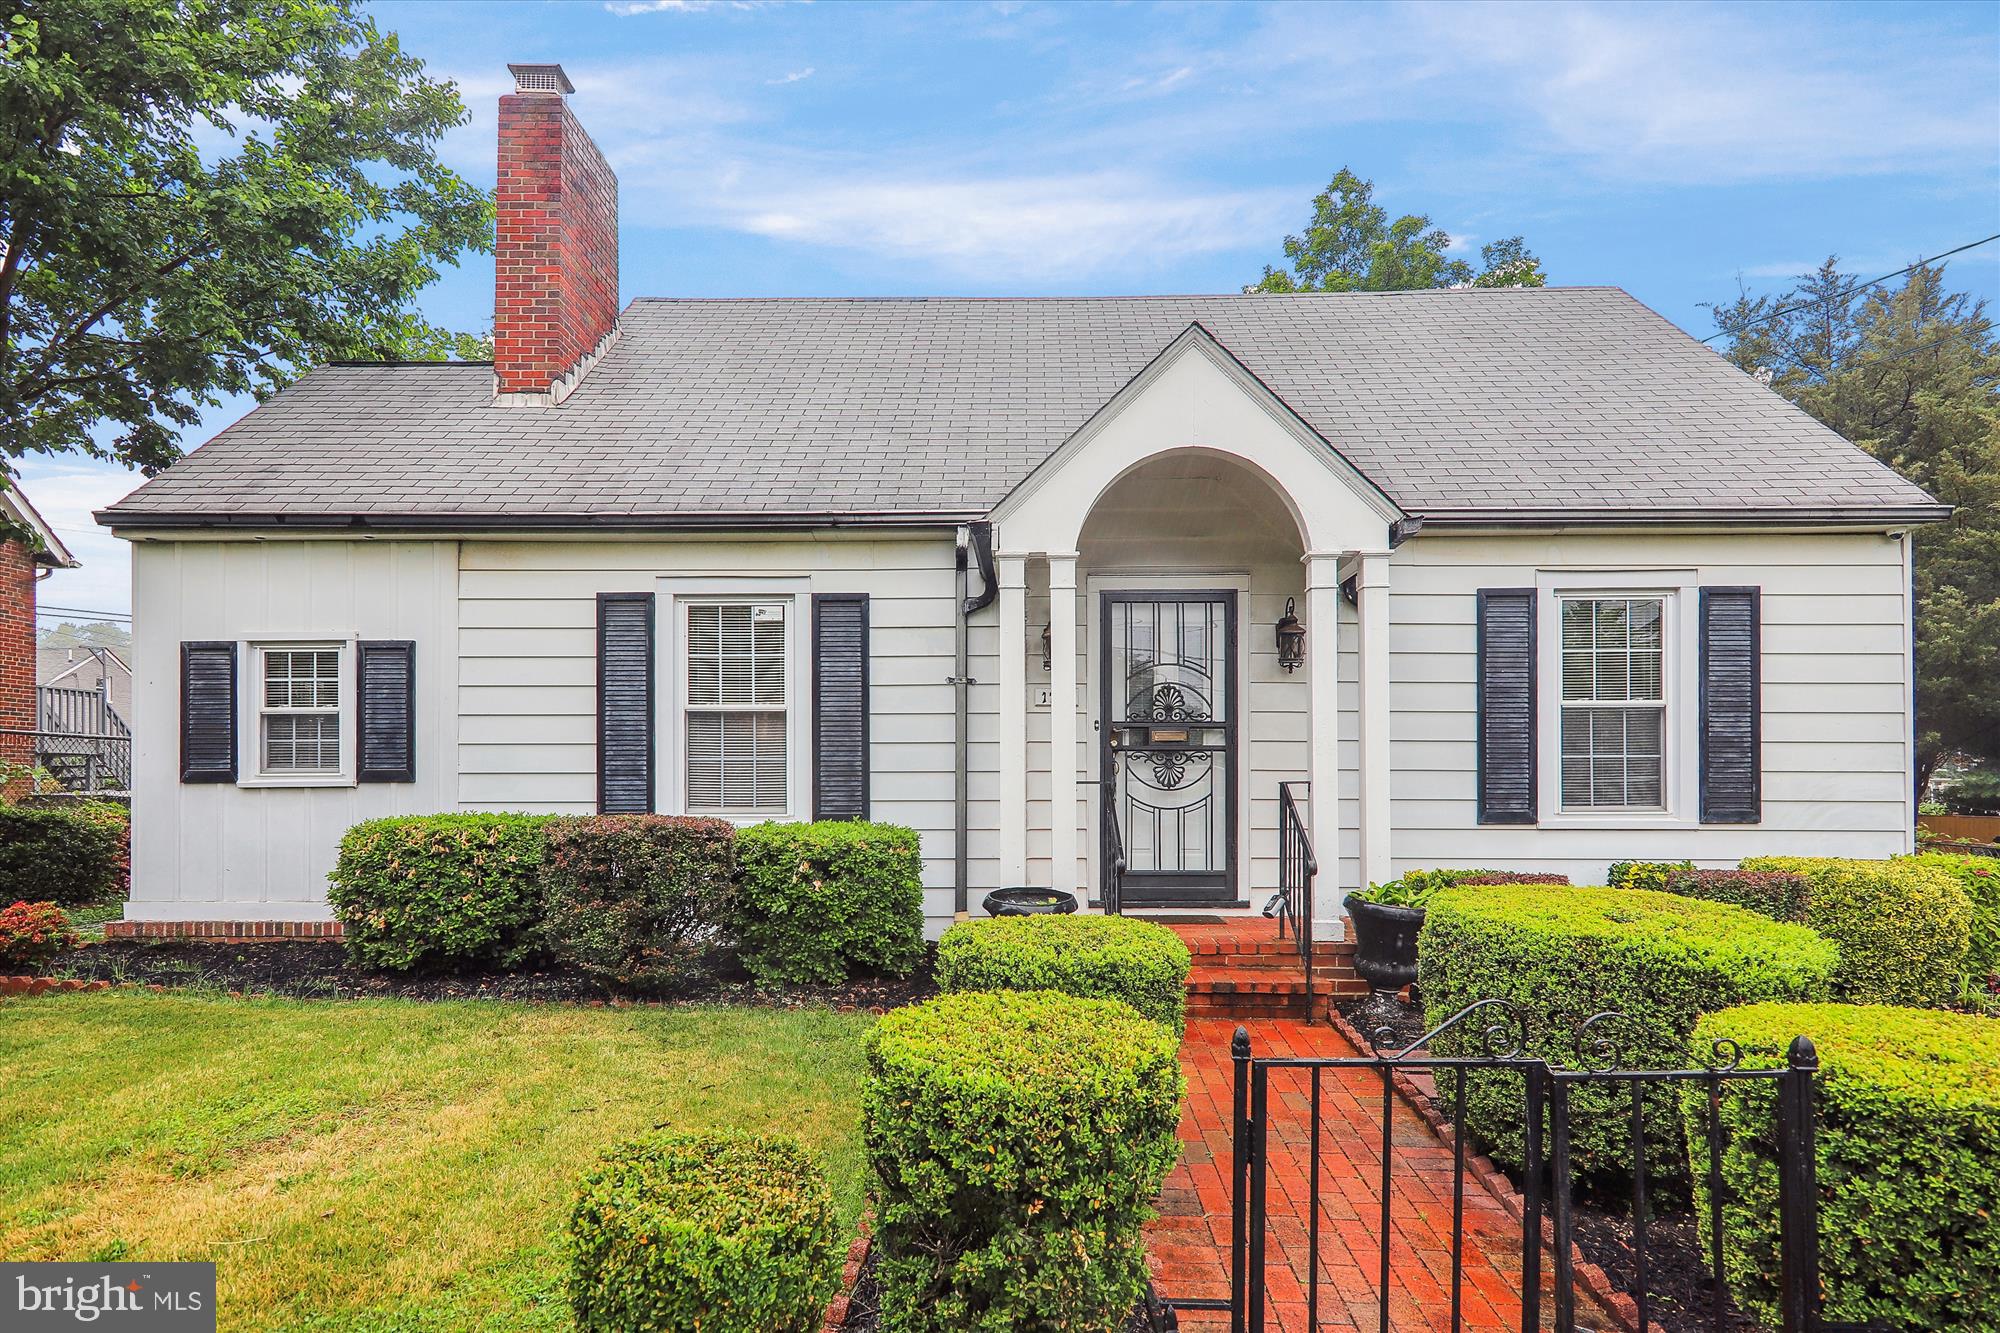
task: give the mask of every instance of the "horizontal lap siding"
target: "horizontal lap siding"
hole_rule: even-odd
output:
[[[595,596],[601,592],[654,592],[659,578],[745,575],[810,579],[813,592],[858,592],[870,595],[872,799],[875,819],[913,826],[922,838],[927,914],[934,924],[949,920],[953,905],[953,710],[954,624],[953,548],[949,539],[933,536],[893,539],[672,540],[577,542],[466,542],[460,571],[459,806],[583,813],[595,809]],[[997,702],[989,688],[975,687],[971,731],[972,795],[969,839],[973,884],[994,882],[997,875]],[[990,682],[996,673],[978,660],[992,648],[992,630],[975,625],[973,676]],[[808,692],[801,681],[793,699],[804,704]],[[804,606],[794,632],[806,629]]]
[[[1905,845],[1909,775],[1904,579],[1900,545],[1878,534],[1774,535],[1631,537],[1418,537],[1394,554],[1391,570],[1393,837],[1397,869],[1474,864],[1510,869],[1563,871],[1579,882],[1601,880],[1608,861],[1630,858],[1690,859],[1719,865],[1767,851],[1887,856]],[[1475,809],[1475,593],[1479,588],[1533,586],[1544,571],[1692,569],[1702,584],[1762,587],[1764,819],[1761,824],[1648,830],[1480,827]],[[1691,690],[1677,702],[1691,708]]]
[[[285,542],[145,541],[132,545],[135,621],[133,904],[134,919],[324,919],[326,880],[345,829],[367,818],[451,809],[455,718],[448,704],[455,670],[455,551],[449,542],[324,540]],[[415,641],[417,782],[317,788],[247,788],[229,784],[184,784],[178,781],[179,643],[185,640],[346,639],[353,637]],[[240,768],[248,775],[256,766],[254,729],[239,734]],[[343,745],[353,745],[352,661],[349,657]],[[258,685],[247,652],[239,661],[241,688],[253,695]]]

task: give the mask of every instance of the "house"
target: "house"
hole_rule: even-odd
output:
[[[101,696],[112,714],[121,719],[130,718],[133,675],[127,656],[128,651],[106,646],[42,646],[37,649],[37,680],[41,689],[71,691]]]
[[[1315,915],[1336,930],[1344,890],[1422,865],[1558,870],[1589,882],[1622,857],[1729,863],[1748,853],[1890,854],[1912,839],[1910,530],[1948,511],[1615,288],[1107,299],[641,300],[617,307],[617,183],[572,110],[560,68],[533,64],[501,103],[494,363],[329,365],[308,375],[98,517],[134,545],[137,788],[132,919],[164,922],[325,920],[325,879],[343,829],[369,816],[450,810],[699,812],[743,819],[869,816],[919,829],[934,928],[1002,884],[1054,884],[1124,908],[1252,908],[1279,883],[1281,847],[1316,849]]]
[[[57,534],[34,507],[25,491],[10,477],[0,481],[0,763],[26,765],[35,762],[35,734],[38,728],[37,663],[37,598],[39,582],[56,569],[75,568],[78,563]]]

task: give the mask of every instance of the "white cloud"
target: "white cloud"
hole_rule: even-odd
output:
[[[656,13],[697,13],[716,9],[745,10],[763,7],[764,0],[607,0],[604,8],[616,16],[625,17]]]
[[[801,82],[811,77],[815,72],[814,67],[808,66],[801,69],[789,72],[779,77],[766,80],[767,86],[781,86]]]
[[[17,462],[22,489],[80,563],[79,569],[54,571],[39,587],[40,603],[80,608],[130,611],[129,545],[94,522],[93,511],[107,507],[137,487],[144,478],[115,464],[72,455],[59,457],[32,456]]]

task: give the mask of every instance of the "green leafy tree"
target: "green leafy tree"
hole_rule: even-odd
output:
[[[269,394],[306,366],[332,359],[432,358],[463,343],[416,312],[415,295],[464,249],[489,249],[493,217],[488,197],[437,161],[439,137],[466,117],[455,86],[434,79],[349,0],[14,0],[6,7],[0,59],[0,455],[79,450],[154,471],[177,457],[179,431],[227,394]]]
[[[1447,256],[1451,237],[1424,215],[1407,215],[1391,220],[1386,210],[1373,202],[1374,185],[1344,166],[1314,202],[1314,216],[1303,234],[1286,237],[1283,247],[1290,268],[1265,267],[1261,281],[1244,288],[1248,292],[1359,291],[1413,290],[1469,285],[1488,287],[1546,285],[1539,259],[1527,250],[1521,236],[1507,238],[1481,247],[1482,268],[1476,273],[1468,262]]]
[[[1917,782],[1921,792],[1940,763],[1956,756],[1978,763],[2000,764],[2000,346],[1982,300],[1946,290],[1942,266],[1915,268],[1901,285],[1860,292],[1832,257],[1790,292],[1754,298],[1744,294],[1714,310],[1726,357],[1956,510],[1949,522],[1916,529]]]
[[[130,647],[131,637],[129,628],[123,625],[105,622],[78,623],[65,621],[58,625],[42,628],[37,637],[39,646],[53,648],[83,648],[98,647],[125,649]]]

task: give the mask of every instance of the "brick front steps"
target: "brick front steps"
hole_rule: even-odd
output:
[[[105,939],[197,939],[231,943],[243,943],[287,939],[333,940],[342,938],[343,924],[337,921],[143,921],[117,920],[104,924]]]
[[[1293,938],[1278,938],[1276,921],[1262,916],[1226,917],[1221,923],[1164,923],[1185,941],[1195,957],[1188,984],[1188,1012],[1191,1019],[1307,1018],[1305,971]],[[1325,1018],[1330,1000],[1365,994],[1367,987],[1352,970],[1353,944],[1348,941],[1316,943],[1313,952],[1313,1018]]]

